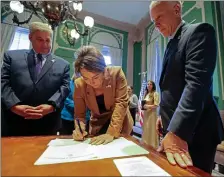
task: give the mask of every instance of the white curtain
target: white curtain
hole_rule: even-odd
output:
[[[90,45],[91,45],[95,47],[100,51],[102,50],[103,46],[103,45],[95,43],[90,42],[89,46]]]
[[[1,64],[2,64],[4,52],[6,52],[9,48],[11,44],[12,40],[16,30],[16,27],[15,26],[1,23],[1,57],[0,55],[1,59]]]
[[[155,42],[151,42],[147,47],[147,51],[148,49],[147,54],[147,79],[150,80],[155,81],[155,75],[156,59],[155,61],[156,57]]]
[[[161,38],[159,37],[158,37],[150,43],[147,47],[147,76],[148,80],[151,80],[155,82],[156,88],[157,91],[160,92],[159,85],[159,81],[161,73],[162,67],[162,60],[161,53],[160,49],[161,43],[159,39]]]
[[[224,10],[223,12],[224,6],[224,2],[222,1],[220,1],[220,6],[221,16],[221,20],[223,32],[223,40],[224,38]]]
[[[117,66],[122,66],[122,49],[121,49],[110,47],[110,52],[111,60],[112,64],[110,65]]]

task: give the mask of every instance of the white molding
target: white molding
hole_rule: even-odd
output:
[[[121,44],[121,48],[119,48],[123,50],[124,36],[124,34],[119,32],[114,31],[109,29],[107,29],[100,27],[94,26],[92,30],[92,32],[91,30],[88,36],[89,37],[88,40],[88,42],[93,42],[92,41],[93,37],[100,32],[104,33],[108,33],[112,35],[117,41],[120,46]],[[90,40],[89,38],[90,38],[91,38],[91,41]],[[111,47],[113,47],[112,45]]]
[[[216,32],[217,36],[218,48],[219,63],[220,73],[221,86],[222,100],[224,100],[224,84],[223,79],[223,75],[222,71],[223,73],[222,66],[221,54],[220,47],[220,40],[219,42],[220,36],[218,30],[218,23],[217,14],[215,13],[216,28],[217,29]],[[216,5],[214,6],[215,8],[215,12],[217,12]]]

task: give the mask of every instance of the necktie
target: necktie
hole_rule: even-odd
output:
[[[42,61],[43,59],[41,54],[37,54],[36,61],[36,75],[37,77],[40,73],[42,68]]]
[[[167,57],[168,52],[171,46],[171,44],[173,40],[172,38],[168,43],[165,51],[163,62],[163,66],[164,68],[166,61],[167,63],[168,58]]]
[[[170,39],[168,43],[166,48],[164,57],[165,57],[168,51],[173,40],[174,39]]]

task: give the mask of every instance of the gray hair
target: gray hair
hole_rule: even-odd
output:
[[[50,25],[46,24],[47,23],[37,22],[33,22],[29,25],[29,29],[31,34],[37,31],[40,31],[49,32],[52,36],[53,32]]]
[[[104,72],[106,65],[103,55],[101,53],[96,47],[92,46],[82,46],[84,47],[79,48],[77,52],[77,58],[74,65],[75,71],[75,72],[80,73],[80,70],[83,68],[91,72]]]
[[[179,3],[182,10],[182,3],[183,5],[182,1],[151,1],[149,8],[150,10],[154,7],[163,2],[166,2],[170,4],[174,4]]]

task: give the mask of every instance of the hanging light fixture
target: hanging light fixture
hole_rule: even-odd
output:
[[[10,7],[11,9],[14,13],[13,19],[13,23],[17,23],[15,24],[20,25],[27,23],[29,23],[31,19],[33,14],[34,14],[38,17],[43,21],[43,17],[45,19],[52,28],[53,30],[62,23],[65,24],[66,30],[67,39],[70,45],[75,45],[75,41],[81,36],[85,36],[88,35],[90,28],[92,28],[94,24],[94,20],[92,17],[88,16],[85,17],[84,22],[85,27],[84,32],[81,32],[77,25],[77,17],[78,13],[82,10],[82,1],[11,1],[10,3]],[[31,11],[31,13],[29,17],[23,21],[20,21],[17,15],[23,13],[25,8]],[[73,23],[71,24],[73,25],[72,29],[69,28],[67,20],[68,20]]]

